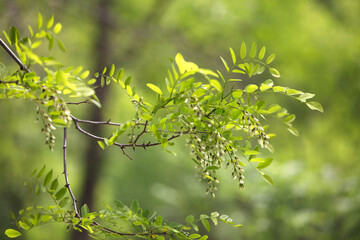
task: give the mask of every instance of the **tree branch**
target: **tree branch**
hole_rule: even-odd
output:
[[[20,67],[20,69],[26,71],[26,72],[30,72],[30,71],[21,61],[15,54],[6,44],[0,37],[0,44],[5,50],[12,58]]]
[[[63,150],[63,154],[64,172],[66,185],[65,186],[68,190],[71,196],[73,203],[75,214],[76,217],[79,218],[80,218],[79,211],[78,213],[77,206],[77,201],[71,189],[70,184],[68,179],[67,166],[67,152],[66,154],[67,146],[67,128],[64,128],[64,137]]]

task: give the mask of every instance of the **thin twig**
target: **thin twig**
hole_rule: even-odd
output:
[[[100,227],[98,228],[105,232],[115,234],[121,236],[140,236],[157,235],[166,235],[169,234],[165,231],[161,232],[157,232],[151,233],[153,232],[145,233],[121,233],[108,228],[101,225],[95,221],[93,221],[93,225]]]
[[[1,81],[0,79],[0,83],[3,84],[9,84],[13,83],[17,84],[20,82],[18,80],[12,81]]]
[[[146,132],[146,128],[148,124],[148,121],[146,121],[142,132],[138,134],[138,135],[133,143],[133,145],[135,145],[141,136]]]
[[[65,186],[68,190],[71,196],[73,203],[75,214],[76,217],[79,218],[80,218],[79,211],[78,213],[77,206],[77,201],[71,189],[70,184],[68,179],[67,166],[67,156],[66,152],[67,148],[67,128],[64,128],[64,135],[63,152],[64,172],[66,185]]]
[[[20,67],[20,69],[26,71],[26,72],[30,72],[30,71],[21,61],[15,54],[6,44],[0,37],[0,44],[13,59]]]
[[[73,102],[66,102],[66,104],[70,105],[70,104],[74,105],[78,105],[86,103],[90,103],[90,101],[88,100],[83,100],[85,101]]]
[[[92,124],[97,125],[97,124],[102,125],[106,125],[121,126],[125,124],[121,123],[110,122],[110,120],[106,121],[99,121],[85,120],[79,119],[72,115],[70,115],[73,120],[81,123]]]

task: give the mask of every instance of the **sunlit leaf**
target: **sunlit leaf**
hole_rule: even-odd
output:
[[[262,169],[267,167],[273,162],[273,158],[266,158],[264,161],[260,162],[257,166],[258,169]]]
[[[22,235],[19,231],[12,229],[8,229],[5,231],[5,235],[10,238],[14,238],[18,237]]]
[[[259,53],[259,58],[261,61],[264,57],[266,50],[265,46],[263,46]]]
[[[273,68],[269,68],[269,70],[272,76],[277,77],[275,78],[279,78],[280,77],[280,73],[277,69]]]
[[[258,89],[258,86],[254,84],[250,84],[245,87],[245,91],[249,93],[252,93]]]
[[[267,57],[266,64],[270,64],[275,58],[275,54],[271,54],[268,58]]]
[[[47,23],[47,27],[48,29],[52,27],[54,22],[54,15],[52,15],[50,19],[49,19]]]
[[[232,59],[233,64],[237,63],[236,62],[236,56],[232,48],[230,46],[229,50],[230,48],[230,51]]]
[[[227,72],[229,72],[229,68],[225,60],[226,59],[224,59],[221,57],[220,57],[222,61],[225,68],[226,68]]]
[[[240,52],[241,59],[244,59],[246,56],[246,51],[247,53],[246,49],[246,46],[244,42],[242,42]]]
[[[160,95],[162,95],[163,94],[160,88],[157,86],[153,84],[149,83],[147,83],[146,86],[150,88],[152,90]]]
[[[42,27],[43,21],[42,15],[39,13],[38,14],[38,29],[40,29]]]
[[[135,212],[135,213],[139,211],[140,209],[140,205],[138,200],[136,199],[132,201],[130,207],[131,211]]]
[[[57,23],[54,27],[53,31],[54,31],[55,34],[57,34],[61,31],[62,27],[62,24],[61,23]]]
[[[112,77],[115,71],[115,66],[116,65],[112,64],[109,71],[108,76]]]
[[[251,47],[250,54],[250,58],[254,58],[256,54],[257,50],[257,46],[256,42],[253,42],[252,46]]]
[[[274,185],[274,183],[271,177],[265,174],[261,176],[263,176],[263,177],[269,184]]]
[[[322,105],[318,102],[314,102],[314,101],[312,102],[308,102],[306,103],[308,107],[312,110],[316,110],[322,113],[324,112]]]
[[[206,229],[209,233],[210,231],[210,224],[208,220],[206,219],[201,219],[201,221],[203,225]]]

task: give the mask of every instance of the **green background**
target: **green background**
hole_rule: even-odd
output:
[[[60,37],[67,48],[67,53],[55,50],[51,54],[67,64],[75,66],[82,65],[93,71],[110,63],[125,69],[126,74],[132,75],[138,92],[151,98],[152,94],[144,85],[149,82],[163,86],[170,58],[181,52],[185,58],[205,68],[221,68],[220,55],[229,60],[229,46],[239,53],[242,40],[249,46],[255,40],[259,46],[265,45],[270,52],[276,53],[275,65],[282,75],[278,82],[291,87],[316,94],[316,101],[321,102],[325,110],[324,114],[308,110],[304,105],[278,97],[277,101],[297,116],[295,125],[301,133],[298,139],[284,129],[279,122],[274,121],[272,129],[277,135],[273,142],[275,149],[275,161],[265,172],[274,178],[275,186],[270,186],[252,169],[246,168],[245,190],[239,190],[226,172],[221,173],[221,183],[215,199],[205,194],[205,184],[198,182],[195,169],[183,141],[177,141],[174,150],[179,154],[175,157],[158,149],[138,150],[134,153],[132,161],[122,155],[120,149],[110,149],[103,152],[101,174],[96,186],[95,210],[103,208],[103,202],[111,205],[116,198],[129,205],[132,199],[139,199],[141,207],[156,211],[170,219],[182,222],[187,215],[218,211],[222,214],[227,214],[246,227],[237,229],[224,225],[214,228],[209,235],[209,239],[360,239],[360,180],[359,176],[360,116],[360,2],[355,0],[269,0],[244,1],[240,0],[176,0],[70,1],[66,0],[48,1],[0,0],[1,29],[6,30],[13,25],[19,29],[21,37],[28,34],[27,24],[36,26],[38,11],[47,19],[52,15],[64,25]],[[22,184],[35,168],[39,169],[45,164],[60,175],[62,171],[61,147],[61,130],[57,136],[57,142],[54,153],[48,150],[40,133],[40,124],[35,123],[36,116],[33,104],[19,100],[0,100],[0,236],[5,239],[4,230],[13,227],[9,211],[16,212],[25,206],[50,202],[46,196],[34,197]],[[84,152],[89,140],[71,128],[69,139],[70,180],[76,194],[82,191],[86,161]],[[107,93],[104,116],[115,121],[124,121],[132,116],[131,103],[122,91],[115,89]],[[65,225],[55,224],[42,226],[29,232],[23,239],[71,239]],[[104,56],[95,55],[99,42],[105,39],[109,50]],[[16,66],[4,52],[0,50],[0,62]],[[79,117],[85,118],[92,107],[80,107]],[[102,25],[109,30],[107,36],[102,36]],[[100,11],[105,11],[105,17],[97,18]],[[103,66],[96,66],[100,62]]]

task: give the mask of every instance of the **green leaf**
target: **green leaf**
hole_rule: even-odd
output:
[[[59,184],[58,181],[57,177],[56,179],[53,180],[51,184],[50,188],[52,191],[56,191],[57,188]]]
[[[248,150],[244,152],[244,155],[257,155],[260,153],[258,151],[254,150]]]
[[[195,219],[193,215],[190,215],[186,217],[186,223],[190,224],[194,222],[194,218]]]
[[[186,63],[183,57],[180,53],[177,53],[175,57],[175,61],[178,67],[180,74],[181,74],[185,73],[186,67],[185,65]],[[176,76],[175,78],[177,78]]]
[[[266,64],[270,64],[275,58],[275,54],[271,54],[268,58],[267,57]]]
[[[31,26],[29,24],[28,27],[31,37],[33,37],[34,33],[34,32]]]
[[[66,206],[70,200],[70,198],[68,197],[63,198],[60,202],[59,205],[61,208],[62,208]]]
[[[217,170],[221,168],[218,166],[210,166],[205,169],[207,170]]]
[[[84,72],[83,72],[80,77],[82,79],[84,79],[89,76],[90,71],[88,70]]]
[[[81,208],[80,213],[81,211],[81,216],[83,217],[87,214],[89,213],[89,209],[87,205],[88,204],[84,204]]]
[[[222,86],[217,80],[213,79],[211,79],[210,81],[209,79],[211,86],[213,86],[217,91],[221,92],[222,90]]]
[[[263,177],[269,184],[274,185],[274,183],[271,177],[265,174],[262,175]]]
[[[199,234],[194,233],[196,234],[191,234],[189,237],[189,239],[197,239],[201,237],[201,235]]]
[[[109,71],[108,76],[111,77],[112,77],[115,71],[115,66],[116,65],[112,64]]]
[[[39,13],[38,14],[38,29],[40,29],[42,27],[43,21],[42,15]]]
[[[123,68],[119,68],[121,69],[119,70],[116,78],[118,81],[121,80],[122,80],[124,73],[124,72]]]
[[[249,93],[252,93],[258,89],[258,86],[254,84],[250,84],[245,87],[245,91]]]
[[[314,101],[312,102],[308,102],[306,103],[308,107],[312,110],[316,110],[322,113],[324,112],[322,105],[318,102],[314,102]]]
[[[285,92],[285,91],[284,87],[280,86],[274,86],[273,89],[274,92]]]
[[[232,59],[233,64],[236,64],[236,56],[232,48],[230,46],[229,50],[230,48],[230,51]]]
[[[265,46],[263,46],[259,53],[259,58],[261,61],[264,57],[266,50]]]
[[[57,39],[57,44],[60,49],[64,52],[66,51],[66,49],[64,45],[61,40]]]
[[[19,34],[19,33],[16,27],[12,26],[10,28],[9,35],[11,43],[12,44],[16,44],[18,42]]]
[[[210,224],[208,220],[203,218],[202,217],[201,221],[203,225],[206,229],[209,233],[210,231]]]
[[[38,174],[36,178],[39,179],[44,173],[46,168],[45,164]]]
[[[130,76],[126,78],[128,79],[125,80],[125,86],[131,85],[130,84],[132,80],[132,77]]]
[[[288,131],[292,134],[298,137],[299,135],[299,133],[297,129],[293,127],[288,127]]]
[[[288,116],[284,119],[284,122],[289,123],[293,122],[295,120],[296,116],[293,114],[292,114]]]
[[[55,34],[57,34],[61,31],[62,27],[62,24],[61,23],[57,23],[54,27],[53,31],[54,31]]]
[[[260,85],[260,90],[263,91],[265,91],[273,87],[274,84],[272,80],[270,79],[269,79],[265,81]]]
[[[131,87],[128,85],[126,86],[126,90],[129,96],[132,96],[133,95],[133,91]]]
[[[140,205],[138,200],[136,199],[132,201],[130,207],[131,211],[133,211],[135,213],[139,211],[140,209]]]
[[[161,147],[164,148],[168,145],[168,139],[163,137],[162,139],[161,137]]]
[[[314,97],[315,95],[316,94],[308,93],[304,93],[302,94],[297,98],[302,102],[306,102],[307,99],[310,99]]]
[[[94,78],[92,79],[91,79],[88,81],[87,82],[88,85],[91,85],[96,83],[96,79]]]
[[[235,90],[232,94],[232,97],[236,99],[237,99],[241,97],[243,92],[241,89],[239,89]]]
[[[53,14],[47,23],[47,27],[48,29],[52,27],[54,22],[54,16]]]
[[[56,200],[60,200],[66,193],[67,192],[67,188],[64,187],[62,188],[55,194],[55,198]]]
[[[225,60],[220,56],[221,60],[222,60],[223,64],[225,67],[227,71],[228,72],[229,72],[229,68]]]
[[[44,186],[48,185],[50,182],[52,178],[53,173],[53,169],[52,171],[51,169],[45,177],[44,182]]]
[[[262,158],[254,158],[250,159],[250,162],[262,162],[266,161]]]
[[[298,90],[292,89],[288,89],[287,91],[286,89],[286,94],[291,96],[292,95],[296,95],[303,94],[303,92]]]
[[[208,238],[208,236],[207,235],[203,235],[202,237],[197,240],[207,240]]]
[[[160,88],[153,84],[149,83],[145,85],[150,88],[152,90],[160,95],[162,95],[163,94]]]
[[[251,47],[250,54],[250,58],[254,58],[256,54],[257,50],[257,47],[256,42],[253,42],[252,46]]]
[[[257,166],[258,169],[262,169],[267,167],[268,166],[273,162],[273,158],[269,158],[265,159],[262,163],[261,161]]]
[[[20,221],[18,223],[20,227],[24,229],[25,230],[31,229],[30,228],[30,226],[24,222]]]
[[[277,78],[281,77],[280,76],[280,74],[278,70],[274,68],[269,68],[269,70],[272,76],[276,77]]]
[[[42,41],[38,41],[34,42],[31,46],[32,49],[34,49],[38,47],[42,44]]]
[[[268,114],[270,114],[274,113],[281,109],[281,106],[277,104],[273,104],[275,105],[270,105],[268,109],[267,108]]]
[[[5,232],[6,236],[10,238],[14,238],[18,237],[22,235],[19,231],[12,229],[7,229]]]
[[[244,42],[242,42],[240,52],[241,59],[244,59],[246,56],[246,51],[247,53],[246,49],[246,46]]]

